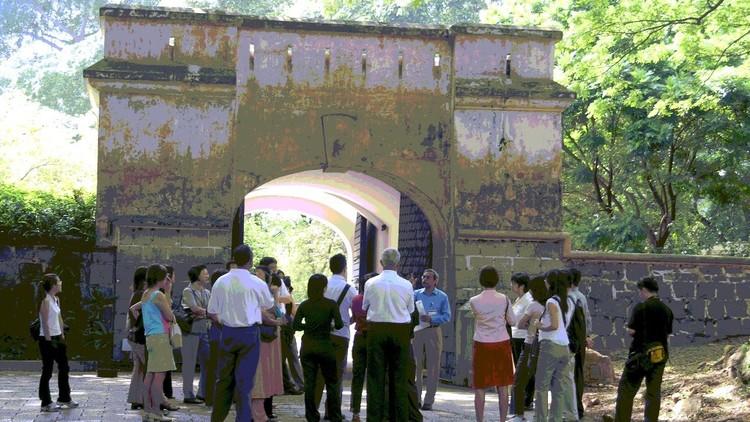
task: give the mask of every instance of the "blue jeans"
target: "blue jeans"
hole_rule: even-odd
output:
[[[219,344],[218,368],[213,409],[211,417],[211,422],[223,422],[227,415],[236,392],[237,401],[236,408],[236,422],[242,422],[251,421],[251,402],[250,395],[254,385],[255,374],[257,369],[260,355],[260,347],[259,326],[233,328],[224,326],[221,332],[222,339]]]

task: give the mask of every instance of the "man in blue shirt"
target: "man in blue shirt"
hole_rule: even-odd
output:
[[[426,269],[422,276],[422,284],[424,288],[415,291],[415,299],[420,315],[420,325],[415,328],[414,339],[414,349],[417,372],[416,381],[417,391],[421,400],[422,391],[422,370],[426,361],[427,375],[426,392],[421,410],[432,410],[438,382],[443,339],[440,326],[450,321],[451,311],[447,295],[436,287],[439,277],[437,272],[432,269]]]

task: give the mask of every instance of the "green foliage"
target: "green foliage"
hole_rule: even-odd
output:
[[[45,72],[38,72],[31,68],[27,69],[19,75],[17,86],[29,97],[43,106],[74,116],[83,114],[91,110],[91,104],[86,93],[84,82],[81,76],[84,65],[82,63],[70,72],[59,72],[55,71]]]
[[[346,254],[346,249],[341,237],[328,226],[318,221],[297,213],[277,213],[260,212],[246,215],[245,222],[245,240],[253,249],[256,262],[265,256],[275,257],[278,261],[278,266],[291,278],[295,289],[293,293],[295,300],[299,302],[306,297],[306,288],[308,279],[312,274],[319,273],[329,275],[328,260],[332,255],[339,253]]]
[[[102,288],[98,286],[92,286],[89,290],[89,294],[82,299],[82,307],[87,317],[87,325],[83,332],[86,344],[96,351],[111,350],[113,329],[112,313],[117,296],[112,293],[110,289]]]
[[[563,175],[565,224],[577,248],[613,251],[746,254],[750,232],[750,151],[747,147],[750,123],[748,84],[750,80],[750,2],[688,0],[679,2],[658,0],[647,6],[640,0],[609,2],[593,0],[570,1],[518,1],[491,8],[485,16],[501,23],[553,25],[563,29],[565,37],[557,48],[557,60],[563,83],[577,94],[577,99],[564,115],[565,170]]]
[[[75,239],[93,244],[95,237],[95,195],[75,191],[69,196],[59,196],[44,192],[22,190],[12,186],[0,185],[0,239],[10,240],[17,239],[43,239],[49,242],[61,241]]]
[[[0,360],[22,360],[26,352],[28,339],[9,335],[2,335],[0,338]]]

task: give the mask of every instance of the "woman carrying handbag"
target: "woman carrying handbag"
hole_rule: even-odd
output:
[[[39,397],[41,401],[41,412],[56,412],[62,407],[75,408],[79,405],[71,399],[69,381],[69,368],[65,341],[64,326],[62,319],[59,300],[56,296],[62,289],[62,282],[57,275],[52,273],[44,275],[40,285],[40,292],[44,297],[40,298],[39,319],[40,325],[38,342],[43,365],[39,386]],[[49,386],[49,382],[52,376],[54,362],[58,364],[58,398],[56,403],[52,402]]]

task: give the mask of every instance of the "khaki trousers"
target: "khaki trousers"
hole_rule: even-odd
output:
[[[131,354],[133,362],[133,371],[129,388],[127,402],[131,404],[143,404],[143,399],[146,390],[144,382],[146,367],[146,356],[145,345],[139,344],[128,340],[131,348]]]
[[[535,378],[536,385],[535,402],[535,422],[562,421],[564,416],[568,421],[578,421],[578,410],[574,408],[574,397],[575,393],[572,376],[572,355],[567,346],[559,345],[548,340],[541,340],[540,349]],[[552,402],[548,409],[548,391],[552,392]]]
[[[440,374],[440,361],[443,345],[442,331],[440,327],[428,327],[414,333],[414,342],[413,340],[416,368],[416,384],[418,396],[421,402],[422,394],[423,375],[422,371],[426,364],[427,374],[426,389],[423,404],[432,405],[434,401]]]

